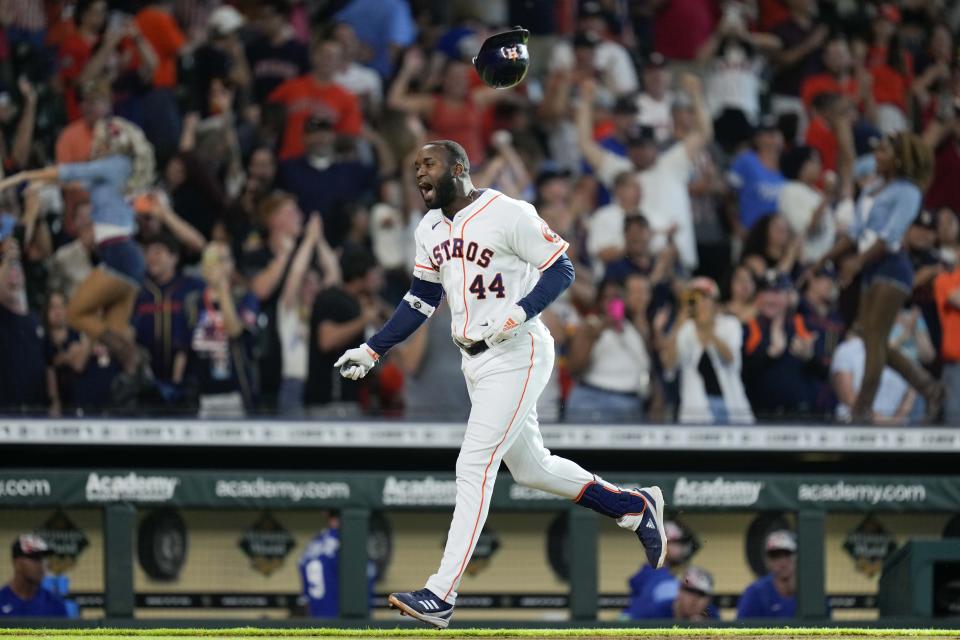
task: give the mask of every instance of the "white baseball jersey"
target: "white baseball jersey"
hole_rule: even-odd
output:
[[[456,503],[440,566],[424,586],[447,603],[455,604],[458,588],[488,514],[498,469],[505,462],[517,483],[573,500],[597,477],[573,462],[554,455],[543,446],[535,405],[550,378],[554,360],[554,342],[544,324],[534,317],[515,336],[475,356],[464,355],[462,368],[472,406],[456,467],[457,483]],[[487,321],[498,318],[532,290],[539,278],[538,272],[550,267],[569,247],[537,214],[533,206],[490,189],[448,221],[440,210],[429,210],[416,229],[415,277],[442,285],[452,314],[452,337],[461,343],[480,341]],[[422,310],[423,301],[411,299],[415,309]]]
[[[493,189],[485,189],[475,201],[457,213],[451,222],[439,209],[428,210],[415,231],[416,255],[413,276],[442,285],[451,311],[451,332],[455,340],[464,343],[479,341],[485,329],[484,323],[500,315],[530,292],[540,277],[538,272],[550,267],[570,246],[540,218],[532,204],[511,198]]]

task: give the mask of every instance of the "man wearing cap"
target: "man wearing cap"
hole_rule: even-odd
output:
[[[719,612],[711,603],[714,590],[714,582],[712,574],[704,569],[692,565],[681,576],[677,595],[671,604],[672,618],[676,620],[696,621],[713,620],[719,619]]]
[[[576,111],[576,124],[580,150],[603,184],[609,188],[622,171],[637,171],[643,195],[641,206],[654,232],[654,250],[658,250],[672,242],[677,248],[683,268],[692,272],[698,265],[695,231],[693,226],[692,209],[688,186],[693,174],[694,161],[713,136],[713,124],[703,98],[702,86],[698,78],[691,74],[685,74],[682,81],[685,90],[692,98],[697,115],[694,128],[683,138],[661,153],[649,127],[640,127],[638,136],[628,140],[628,157],[624,158],[601,147],[593,138],[593,103],[596,92],[596,83],[589,79],[582,82],[579,87],[581,94]]]
[[[797,542],[793,532],[786,530],[777,530],[768,535],[765,542],[765,561],[768,573],[748,586],[740,598],[737,611],[737,619],[754,618],[793,618],[796,612],[796,562]]]
[[[811,372],[810,363],[814,360],[817,336],[806,327],[803,317],[791,308],[792,283],[787,275],[769,272],[760,281],[756,298],[757,316],[747,324],[744,336],[743,380],[751,405],[758,416],[795,415],[808,414],[814,410],[817,388],[817,379]],[[791,384],[783,384],[786,379]]]
[[[639,110],[637,104],[636,96],[620,96],[614,103],[611,109],[611,118],[612,130],[609,134],[599,140],[599,144],[604,148],[618,155],[627,157],[627,141],[637,131]]]
[[[650,127],[654,130],[656,142],[661,145],[669,139],[673,128],[672,123],[671,106],[674,101],[674,95],[670,90],[673,78],[672,72],[664,56],[657,52],[653,52],[647,58],[643,66],[643,90],[636,100],[639,110],[638,122],[642,125]]]
[[[0,241],[0,410],[7,412],[36,412],[46,406],[46,379],[44,349],[44,330],[36,315],[28,307],[24,273],[19,242],[12,236]]]
[[[208,96],[211,83],[215,79],[226,81],[238,90],[246,90],[252,82],[252,78],[243,43],[240,37],[240,31],[246,23],[244,16],[231,5],[221,5],[212,12],[207,22],[208,39],[196,49],[193,55],[194,65],[194,85],[191,93],[195,96]]]
[[[739,222],[744,232],[748,231],[761,218],[776,213],[778,196],[786,181],[780,170],[780,155],[784,145],[784,139],[773,116],[763,116],[754,131],[753,138],[753,148],[742,151],[734,159],[727,176],[730,186],[737,192],[739,207]]]
[[[672,617],[672,604],[678,595],[679,587],[677,575],[691,558],[695,550],[694,542],[691,533],[684,529],[677,521],[669,520],[663,524],[668,544],[666,564],[658,570],[646,564],[628,580],[631,592],[630,603],[624,613],[631,620],[654,618]]]
[[[146,348],[151,356],[151,366],[166,404],[172,405],[183,398],[183,388],[190,345],[190,336],[184,302],[190,293],[201,291],[205,283],[200,279],[179,273],[178,266],[181,250],[180,245],[168,231],[152,237],[144,244],[144,254],[147,274],[137,298],[132,321],[138,344]]]
[[[301,210],[305,212],[321,212],[326,239],[334,247],[339,247],[349,227],[350,222],[346,206],[358,202],[373,202],[377,187],[376,169],[355,160],[338,157],[335,146],[337,138],[335,120],[327,113],[316,113],[303,120],[302,143],[305,149],[303,154],[281,162],[278,169],[277,182],[280,188],[294,195]]]
[[[684,571],[679,579],[671,577],[669,582],[660,583],[660,595],[666,595],[669,589],[670,597],[657,599],[646,607],[640,615],[631,615],[631,619],[669,619],[690,621],[719,620],[719,612],[711,603],[714,587],[713,577],[708,571],[692,565]]]
[[[45,575],[45,557],[52,552],[40,537],[30,534],[22,534],[14,542],[12,548],[14,575],[10,582],[0,590],[0,616],[21,617],[67,617],[67,610],[64,601],[41,585]]]

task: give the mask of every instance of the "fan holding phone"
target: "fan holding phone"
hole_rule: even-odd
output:
[[[601,285],[594,313],[586,316],[573,337],[568,362],[571,373],[577,378],[577,383],[571,392],[565,405],[565,419],[569,422],[637,422],[644,417],[645,402],[659,397],[659,385],[651,384],[653,373],[651,351],[648,343],[651,333],[647,315],[651,294],[651,285],[648,277],[633,273],[622,283],[607,281]]]

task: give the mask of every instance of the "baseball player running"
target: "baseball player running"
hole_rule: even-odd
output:
[[[443,139],[424,144],[415,161],[417,185],[428,209],[416,230],[416,257],[411,288],[384,327],[366,343],[345,352],[335,364],[343,376],[354,380],[364,377],[390,348],[406,339],[428,318],[445,296],[452,312],[451,337],[463,353],[462,368],[473,407],[456,465],[457,491],[454,512],[440,566],[421,590],[390,594],[389,604],[403,613],[439,628],[446,628],[452,616],[459,584],[486,519],[498,469],[504,461],[517,483],[569,498],[581,505],[617,520],[618,525],[637,534],[651,566],[662,567],[667,547],[663,525],[664,498],[659,487],[624,490],[590,473],[571,461],[551,454],[543,445],[535,405],[551,374],[554,358],[553,339],[538,315],[574,281],[573,265],[565,254],[568,244],[545,224],[531,204],[511,198],[493,189],[476,189],[470,179],[470,163],[461,144]]]

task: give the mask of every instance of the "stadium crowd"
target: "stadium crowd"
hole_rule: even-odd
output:
[[[413,231],[424,209],[413,175],[413,156],[426,139],[455,139],[469,152],[474,183],[532,202],[550,227],[570,242],[578,279],[543,316],[556,340],[559,365],[538,409],[545,420],[712,423],[847,420],[892,424],[960,422],[960,73],[958,5],[940,0],[861,2],[798,0],[440,0],[222,1],[0,0],[0,152],[6,188],[0,195],[0,405],[4,413],[75,415],[360,416],[461,419],[470,406],[445,308],[361,382],[337,376],[332,362],[382,325],[407,289],[413,262]],[[525,82],[510,91],[484,87],[469,62],[486,36],[518,23],[530,30],[531,69]],[[135,244],[121,234],[121,210],[136,214]]]

